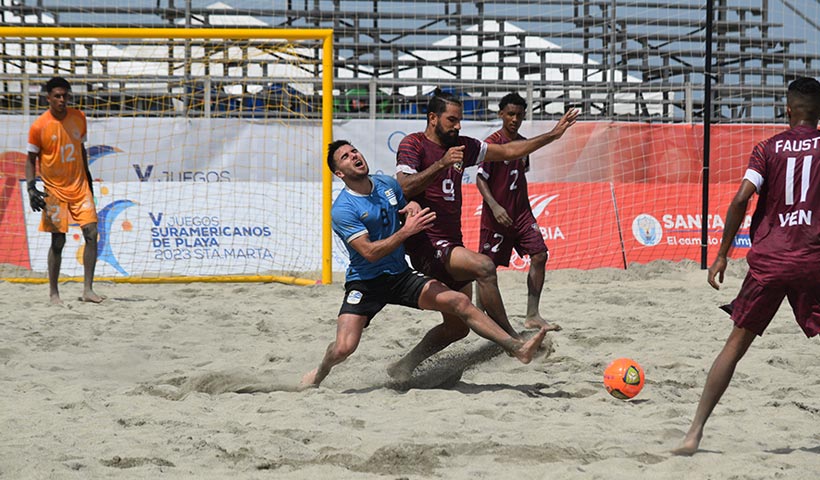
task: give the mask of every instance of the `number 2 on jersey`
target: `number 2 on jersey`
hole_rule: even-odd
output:
[[[510,176],[513,177],[513,178],[510,185],[509,190],[512,191],[517,189],[517,184],[519,177],[519,171],[518,169],[514,169],[510,171]]]

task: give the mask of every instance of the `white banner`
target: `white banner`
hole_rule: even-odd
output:
[[[321,271],[321,189],[319,183],[282,182],[194,183],[167,183],[121,182],[96,185],[99,234],[97,276],[163,275],[173,276],[301,274]],[[38,231],[41,214],[26,209],[25,217],[32,271],[45,272],[51,235]],[[61,271],[63,275],[82,276],[82,256],[84,242],[79,225],[73,225],[67,235]],[[334,271],[343,271],[346,266],[345,248],[337,242],[334,246]]]
[[[279,123],[242,119],[111,118],[89,120],[89,151],[92,176],[103,181],[95,187],[98,202],[100,241],[98,276],[167,275],[268,274],[272,272],[309,272],[321,269],[321,170],[328,167],[321,156],[321,127],[307,124],[288,126]],[[334,124],[334,138],[350,140],[367,157],[372,173],[395,174],[395,155],[400,141],[409,133],[424,130],[424,120],[348,120]],[[37,231],[40,214],[25,210],[32,270],[45,273],[50,236]],[[0,152],[16,151],[23,162],[29,123],[21,116],[0,116],[0,124],[8,133],[0,138]],[[74,226],[68,236],[62,269],[65,275],[82,275],[81,259],[83,242],[80,229]],[[500,122],[463,122],[462,135],[484,138],[500,127]],[[348,262],[344,245],[334,234],[333,270],[344,271]],[[464,170],[465,183],[475,182],[475,167]],[[310,149],[282,139],[304,136],[301,142],[312,145]],[[337,179],[332,186],[334,199],[344,185]],[[547,127],[549,123],[541,122],[530,127]]]
[[[294,120],[282,121],[249,119],[115,118],[89,118],[87,149],[92,177],[106,182],[179,182],[292,181],[319,182],[327,161],[322,156],[322,132],[319,123]],[[425,129],[425,120],[350,120],[334,122],[334,139],[350,140],[366,157],[373,173],[395,174],[395,155],[400,142],[407,134]],[[25,155],[28,130],[35,117],[0,115],[0,130],[6,132],[0,139],[0,152],[18,152]],[[462,134],[482,139],[500,127],[500,122],[463,122]],[[467,169],[464,180],[471,184],[475,179],[475,169]]]

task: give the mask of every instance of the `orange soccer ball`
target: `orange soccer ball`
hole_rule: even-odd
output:
[[[618,358],[609,364],[604,373],[604,384],[608,392],[615,397],[624,400],[635,397],[643,388],[645,380],[643,369],[638,363],[629,358]]]

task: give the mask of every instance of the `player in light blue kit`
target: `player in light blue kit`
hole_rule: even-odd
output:
[[[346,276],[344,300],[338,316],[336,339],[327,348],[319,367],[305,374],[301,383],[302,388],[318,386],[334,366],[342,362],[356,350],[363,331],[375,315],[387,304],[403,305],[420,309],[434,310],[456,316],[463,321],[464,336],[471,329],[483,337],[493,341],[523,363],[529,363],[542,343],[546,333],[545,328],[526,342],[512,337],[487,316],[473,305],[467,295],[450,289],[442,283],[413,270],[406,263],[403,243],[407,238],[432,226],[437,215],[428,208],[423,209],[415,202],[407,202],[397,181],[392,177],[381,175],[369,175],[369,168],[362,154],[344,139],[330,144],[327,163],[332,172],[345,183],[345,188],[334,203],[331,214],[333,230],[347,245],[350,261]],[[425,359],[439,350],[416,352]],[[440,334],[435,330],[447,327],[438,325],[426,336]],[[401,215],[405,216],[402,224]]]

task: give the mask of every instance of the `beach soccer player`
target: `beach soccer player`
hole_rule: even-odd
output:
[[[450,287],[471,296],[470,282],[476,279],[483,308],[492,319],[511,336],[518,337],[518,333],[509,323],[499,291],[495,266],[490,258],[464,247],[461,230],[462,180],[463,168],[487,161],[502,161],[520,158],[560,138],[575,122],[579,112],[575,109],[569,110],[550,131],[529,139],[498,145],[459,135],[463,114],[463,106],[458,98],[437,89],[427,106],[427,124],[424,131],[408,135],[401,141],[397,154],[397,178],[406,196],[437,213],[436,222],[430,227],[408,239],[406,248],[414,268],[441,281]],[[459,338],[443,335],[443,330],[426,336],[418,346],[390,370],[397,374],[405,376],[417,366],[420,356],[413,354],[417,351],[439,351]],[[455,321],[443,313],[444,324]]]
[[[74,221],[80,225],[85,243],[83,254],[84,277],[82,301],[98,303],[104,299],[93,291],[93,283],[97,257],[97,214],[93,195],[91,175],[88,166],[88,156],[84,145],[87,135],[87,124],[85,116],[81,111],[67,106],[70,99],[71,86],[67,80],[61,77],[54,77],[45,84],[49,109],[37,118],[30,128],[27,148],[28,156],[25,172],[30,205],[35,212],[42,211],[40,231],[52,233],[47,263],[51,303],[62,303],[58,288],[58,282],[62,260],[62,253],[70,223]],[[41,192],[35,184],[38,160],[41,179],[46,187]]]
[[[501,162],[483,162],[479,165],[476,185],[484,200],[482,210],[478,252],[489,257],[496,266],[509,266],[513,248],[520,257],[529,256],[530,262],[527,280],[527,307],[524,327],[529,328],[545,327],[549,330],[560,330],[560,325],[548,323],[541,315],[539,305],[545,277],[545,268],[548,257],[548,250],[530,205],[526,173],[529,169],[529,156]],[[484,140],[489,144],[505,144],[515,140],[526,140],[518,132],[525,118],[527,102],[516,92],[503,96],[499,104],[499,115],[503,126]],[[477,292],[476,304],[481,304],[481,292]]]
[[[820,333],[820,184],[820,133],[817,128],[820,117],[820,84],[816,79],[803,77],[790,82],[787,92],[787,110],[790,128],[758,144],[753,150],[744,178],[728,209],[722,240],[717,257],[708,270],[708,283],[717,290],[723,281],[729,249],[744,218],[748,203],[755,192],[759,197],[750,228],[752,245],[746,257],[749,269],[738,294],[728,307],[734,325],[725,344],[711,367],[691,425],[681,445],[672,452],[681,455],[692,455],[698,450],[703,434],[704,425],[728,386],[738,363],[757,336],[761,336],[778,310],[784,298],[788,299],[797,322],[807,337],[813,337]]]
[[[416,202],[407,202],[397,181],[388,175],[369,175],[369,167],[363,155],[346,140],[338,140],[330,145],[327,160],[328,167],[346,186],[334,202],[331,213],[333,230],[346,244],[350,261],[346,274],[345,295],[337,320],[336,340],[330,343],[318,367],[303,376],[300,388],[318,386],[336,365],[348,358],[357,348],[364,330],[376,314],[388,303],[445,313],[455,321],[433,327],[435,331],[444,330],[444,336],[463,338],[471,329],[483,337],[493,341],[523,363],[530,363],[547,333],[543,329],[525,342],[506,333],[495,322],[474,306],[466,295],[450,289],[442,283],[413,270],[407,265],[403,243],[407,238],[430,227],[436,219],[436,214],[427,208],[422,209]],[[426,358],[436,352],[424,350],[415,353]]]

